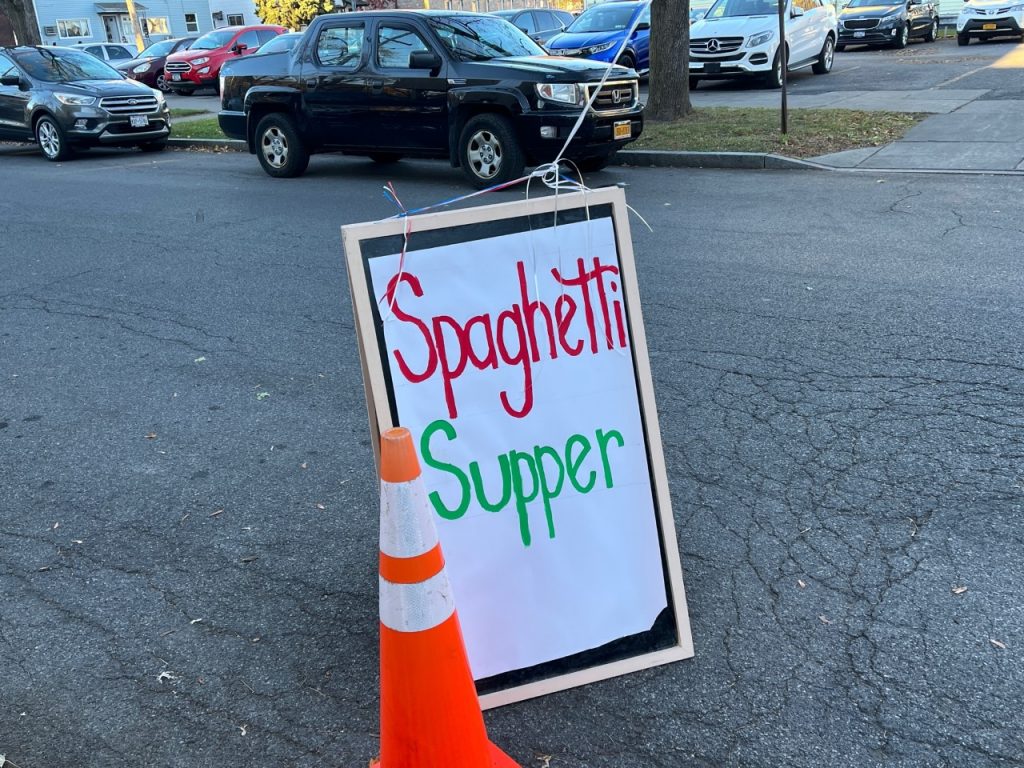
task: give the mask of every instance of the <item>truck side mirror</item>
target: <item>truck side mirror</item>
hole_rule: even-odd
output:
[[[416,51],[410,54],[409,65],[409,69],[428,69],[433,76],[440,70],[442,63],[441,57],[435,51]]]
[[[19,75],[15,74],[16,75],[5,75],[0,78],[0,86],[7,86],[9,87],[20,86],[21,80]]]

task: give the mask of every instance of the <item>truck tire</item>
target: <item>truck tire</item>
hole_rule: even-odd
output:
[[[73,153],[73,149],[69,143],[65,133],[57,121],[49,115],[43,115],[35,124],[35,137],[44,157],[51,162],[57,162],[69,159]]]
[[[525,159],[510,123],[505,117],[492,113],[478,115],[469,120],[463,129],[458,144],[459,160],[464,172],[474,186],[483,188],[504,183],[520,177],[525,165]]]
[[[936,17],[932,19],[927,32],[923,38],[925,42],[935,42],[938,36],[939,22],[938,18]]]
[[[283,113],[272,113],[262,118],[257,126],[255,134],[256,153],[260,163],[267,174],[276,178],[291,178],[301,176],[308,167],[309,154],[291,118]]]

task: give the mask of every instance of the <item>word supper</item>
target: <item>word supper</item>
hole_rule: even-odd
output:
[[[564,276],[557,267],[551,269],[552,278],[561,286],[578,290],[575,296],[566,290],[550,305],[542,300],[530,300],[524,261],[516,262],[520,300],[492,317],[491,312],[476,315],[461,323],[450,315],[436,315],[428,320],[415,315],[412,308],[400,305],[396,297],[399,286],[406,282],[416,299],[425,295],[420,280],[412,273],[402,271],[389,281],[384,298],[396,320],[414,325],[423,338],[426,362],[422,370],[413,370],[402,350],[396,349],[393,353],[399,372],[410,383],[419,383],[439,374],[443,380],[444,394],[449,417],[454,419],[459,415],[453,383],[465,373],[469,364],[478,370],[497,369],[501,366],[522,367],[521,403],[514,403],[509,391],[502,391],[499,396],[503,408],[511,416],[522,419],[532,411],[534,398],[532,366],[544,357],[556,359],[562,354],[574,357],[586,353],[596,355],[601,351],[628,347],[628,337],[616,265],[603,264],[595,256],[588,268],[583,258],[576,259],[576,275]],[[581,300],[586,333],[581,336],[570,333],[573,319],[580,307],[577,299]],[[546,344],[538,342],[538,327],[546,334]]]

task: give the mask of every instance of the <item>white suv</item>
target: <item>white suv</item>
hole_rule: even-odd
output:
[[[707,80],[757,76],[763,78],[766,85],[775,88],[781,87],[782,77],[778,38],[778,0],[717,0],[703,17],[692,24],[690,31],[690,88],[695,89],[702,78]],[[789,71],[811,66],[815,74],[826,74],[831,70],[837,37],[837,16],[833,4],[823,4],[821,0],[783,0],[786,4],[786,44]]]
[[[982,39],[999,36],[1019,36],[1024,43],[1024,2],[1020,0],[967,0],[958,15],[956,27],[957,31],[957,41],[960,46],[968,45],[972,36]]]

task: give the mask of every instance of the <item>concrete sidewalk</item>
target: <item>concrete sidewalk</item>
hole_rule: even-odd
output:
[[[879,148],[856,149],[812,158],[816,162],[839,168],[866,168],[903,170],[1024,171],[1024,101],[1018,100],[970,101],[950,112],[929,117],[910,130],[903,139]]]

